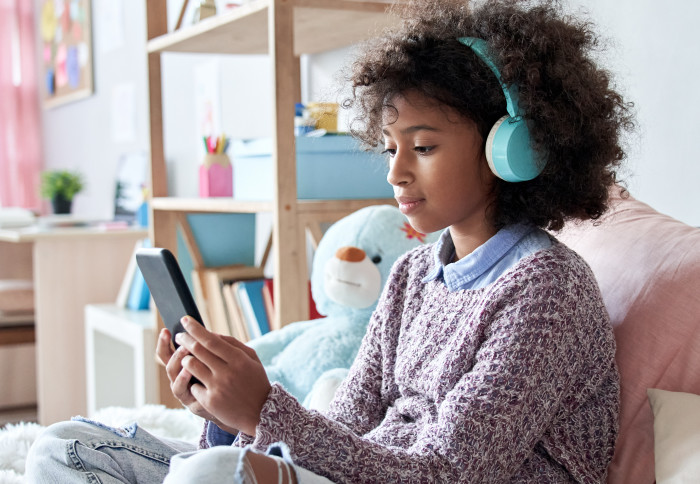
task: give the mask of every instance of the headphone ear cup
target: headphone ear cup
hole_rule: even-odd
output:
[[[486,143],[486,158],[492,172],[498,177],[509,182],[521,182],[533,179],[541,173],[544,164],[539,162],[532,147],[527,126],[523,119],[514,119],[506,115],[498,120],[489,132]]]

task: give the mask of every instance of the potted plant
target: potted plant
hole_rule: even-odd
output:
[[[53,210],[55,214],[67,214],[71,212],[72,203],[74,196],[82,190],[85,184],[82,174],[76,171],[62,170],[44,171],[41,176],[41,194],[43,198],[50,199],[52,203]]]

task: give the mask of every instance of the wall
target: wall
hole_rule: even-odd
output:
[[[700,14],[700,3],[689,0],[671,0],[664,2],[645,0],[568,0],[568,4],[575,8],[585,8],[609,42],[611,48],[602,60],[615,75],[627,98],[635,103],[638,119],[638,132],[631,142],[628,164],[629,172],[629,187],[633,195],[659,210],[695,226],[700,226],[700,166],[696,144],[697,113],[700,109],[700,99],[692,94],[695,81],[700,73],[700,58],[697,54],[697,19]]]
[[[627,99],[635,103],[638,125],[636,132],[627,140],[628,157],[621,175],[633,195],[659,210],[694,226],[700,226],[700,165],[695,144],[696,114],[700,109],[700,100],[689,92],[689,86],[700,73],[700,57],[696,52],[696,20],[700,14],[700,3],[683,0],[672,0],[668,2],[624,0],[563,0],[570,11],[583,14],[594,22],[607,50],[599,56],[599,60],[612,74],[617,86]],[[333,84],[335,73],[350,53],[350,48],[313,57],[309,83],[313,92],[326,92]]]
[[[44,159],[46,168],[80,169],[86,175],[87,189],[75,198],[73,211],[76,216],[91,219],[111,219],[114,211],[114,181],[121,160],[127,156],[140,155],[147,156],[149,148],[145,2],[141,0],[93,0],[93,34],[94,94],[86,99],[42,111]],[[164,120],[165,153],[170,172],[168,182],[171,193],[181,196],[197,196],[198,188],[196,173],[202,156],[201,140],[197,140],[195,125],[194,86],[195,74],[200,67],[215,64],[218,69],[222,104],[221,125],[224,132],[243,138],[269,136],[272,105],[269,94],[271,81],[269,59],[265,56],[215,56],[171,53],[162,55]],[[169,25],[174,27],[182,1],[169,0]],[[116,113],[131,124],[130,133],[117,130],[113,118]],[[132,109],[126,108],[120,101],[126,100]],[[192,12],[188,11],[186,18],[191,18]]]
[[[85,175],[88,188],[74,199],[74,213],[79,216],[108,219],[113,215],[114,181],[120,157],[127,154],[147,152],[149,143],[147,117],[147,100],[144,2],[140,0],[123,0],[114,2],[122,7],[116,10],[122,16],[109,18],[114,11],[107,3],[113,0],[92,0],[93,36],[94,95],[89,98],[42,111],[44,159],[46,168],[80,169]],[[129,118],[133,125],[131,138],[123,137],[115,139],[111,116],[113,109],[111,104],[120,89],[124,91],[131,90],[132,114]],[[121,36],[106,37],[99,32],[120,32]],[[116,30],[110,28],[109,22],[116,26]]]
[[[684,0],[670,0],[662,7],[660,2],[624,0],[567,0],[573,9],[584,6],[612,46],[602,59],[612,72],[628,99],[635,102],[639,121],[639,131],[630,141],[628,169],[624,175],[633,194],[660,210],[693,225],[700,225],[700,191],[694,189],[700,178],[700,165],[695,161],[693,113],[699,109],[697,97],[687,95],[689,80],[700,71],[700,60],[694,51],[694,20],[700,13],[700,4]],[[75,215],[99,218],[111,218],[114,192],[113,183],[119,158],[125,154],[147,152],[148,138],[144,2],[140,0],[93,0],[95,94],[87,99],[43,112],[45,160],[48,167],[81,168],[86,174],[89,188],[75,200]],[[185,196],[197,194],[195,170],[201,156],[199,145],[192,139],[194,107],[189,100],[197,65],[213,61],[219,64],[223,110],[221,116],[224,131],[236,137],[268,136],[271,107],[269,65],[266,57],[221,57],[167,54],[163,59],[164,85],[166,159],[173,167],[169,183],[174,194]],[[302,59],[302,97],[306,101],[332,98],[337,93],[336,72],[352,52],[351,48]],[[132,85],[134,94],[133,137],[130,141],[115,141],[110,119],[114,92],[125,85]],[[123,26],[123,43],[119,48],[104,52],[99,29],[107,1],[122,4],[123,17],[115,19]],[[170,0],[169,23],[174,26],[181,2]]]

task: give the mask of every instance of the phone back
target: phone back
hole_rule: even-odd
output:
[[[136,260],[150,291],[164,324],[170,331],[174,340],[175,334],[185,331],[180,322],[181,318],[187,314],[202,324],[202,319],[188,286],[175,257],[169,250],[162,248],[141,248],[136,253]]]

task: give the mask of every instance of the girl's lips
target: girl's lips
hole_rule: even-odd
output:
[[[419,198],[399,197],[395,198],[399,204],[399,209],[404,215],[408,215],[416,210],[420,204],[425,200]]]

